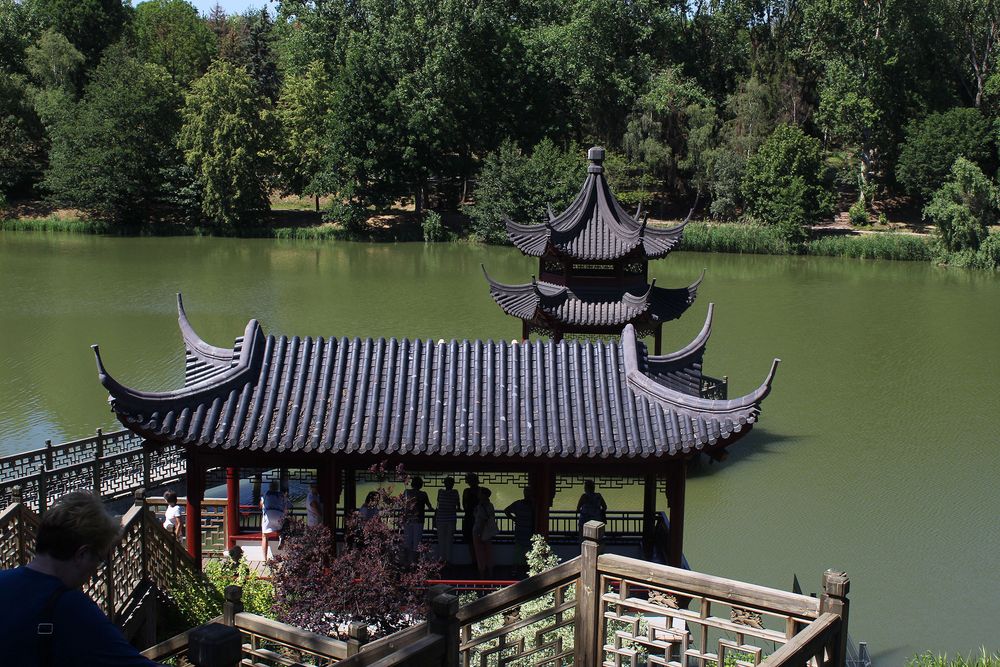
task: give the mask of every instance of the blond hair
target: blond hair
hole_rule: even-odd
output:
[[[48,555],[59,560],[67,560],[73,557],[80,547],[86,546],[97,553],[103,553],[117,540],[121,532],[120,520],[109,514],[101,500],[92,493],[85,491],[72,491],[62,496],[42,515],[37,536],[36,552]]]

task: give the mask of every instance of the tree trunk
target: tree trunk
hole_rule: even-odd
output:
[[[318,212],[320,211],[320,198],[318,194],[314,194],[315,206],[315,211]]]

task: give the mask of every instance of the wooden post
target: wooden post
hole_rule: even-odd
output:
[[[583,528],[583,541],[581,547],[581,564],[580,577],[577,587],[577,602],[575,624],[575,652],[574,665],[599,665],[599,650],[603,628],[603,620],[600,614],[600,600],[598,562],[599,550],[604,537],[605,524],[595,521],[588,521]]]
[[[93,487],[94,493],[98,498],[102,498],[102,488],[101,463],[103,456],[103,432],[99,427],[96,431],[96,438],[94,454],[93,471]]]
[[[151,481],[152,477],[151,472],[151,455],[149,450],[144,441],[141,457],[142,459],[143,485],[148,489],[151,485]]]
[[[25,552],[25,545],[26,541],[24,531],[24,520],[18,521],[18,529],[16,537],[17,543],[17,565],[26,565]],[[11,488],[11,502],[15,505],[23,505],[19,509],[23,520],[23,514],[24,510],[22,498],[22,486],[16,485]]]
[[[188,653],[188,660],[196,667],[238,667],[242,659],[242,637],[240,631],[236,628],[217,623],[211,623],[194,628],[189,634]]]
[[[535,511],[535,533],[547,537],[549,536],[549,513],[555,494],[554,476],[549,465],[543,463],[529,473],[529,483],[533,491]]]
[[[654,354],[657,356],[661,355],[662,333],[662,323],[656,329],[654,341]]]
[[[457,614],[459,606],[459,599],[455,594],[443,593],[435,597],[431,602],[431,612],[429,616],[429,631],[440,636],[444,639],[444,654],[441,663],[442,667],[459,667],[459,639],[460,625],[457,618]]]
[[[686,460],[678,459],[670,462],[668,473],[667,497],[669,505],[669,516],[670,524],[668,554],[667,564],[674,567],[683,567],[683,545],[684,513],[686,477]]]
[[[529,332],[528,325],[526,321],[522,320],[522,326],[521,341],[526,342],[529,336]]]
[[[226,518],[226,527],[227,549],[233,547],[240,531],[239,524],[239,475],[238,468],[228,467],[226,469],[227,493]]]
[[[242,587],[235,585],[225,586],[224,593],[223,616],[223,624],[234,627],[236,614],[244,612],[244,606],[242,600]]]
[[[334,556],[336,552],[336,509],[340,491],[339,469],[332,457],[328,462],[318,467],[317,472],[318,476],[317,488],[323,503],[323,524],[327,526],[333,535]]]
[[[646,560],[651,560],[654,552],[654,536],[656,517],[656,487],[658,476],[654,474],[646,474],[644,478],[643,509],[642,544],[643,553]]]
[[[140,557],[141,577],[143,581],[148,579],[149,544],[146,538],[146,516],[142,516],[142,523],[141,534],[143,538],[140,542]],[[146,503],[145,499],[146,491],[145,487],[140,487],[133,492],[133,505],[144,510]],[[155,618],[152,618],[153,622],[155,622]]]
[[[188,553],[194,558],[196,566],[200,571],[202,564],[201,504],[204,493],[204,474],[201,462],[194,452],[189,452],[187,460],[187,505],[186,510],[187,526],[187,545]]]
[[[848,624],[849,610],[849,601],[847,597],[850,589],[850,580],[845,572],[830,569],[823,573],[822,588],[823,592],[820,598],[820,613],[834,613],[841,617],[841,624],[839,637],[829,664],[838,667],[844,667],[847,659]]]
[[[348,627],[347,654],[348,658],[361,652],[362,648],[368,641],[369,637],[367,624],[360,621],[352,621]]]

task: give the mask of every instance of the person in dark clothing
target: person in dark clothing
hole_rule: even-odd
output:
[[[474,473],[467,473],[464,478],[468,488],[463,490],[462,501],[462,508],[464,513],[462,523],[462,534],[469,550],[471,560],[473,565],[477,565],[477,558],[473,538],[473,529],[475,521],[475,512],[480,500],[478,475]]]
[[[410,564],[416,561],[422,540],[425,517],[425,510],[434,511],[427,493],[422,491],[423,481],[421,477],[415,475],[410,482],[411,488],[404,491],[405,504],[403,556],[406,564]]]
[[[158,667],[126,641],[121,632],[80,588],[91,578],[106,559],[121,530],[119,521],[107,513],[99,498],[88,492],[75,491],[60,497],[42,517],[37,536],[36,555],[28,565],[0,572],[0,663],[22,667]]]
[[[522,499],[515,501],[507,506],[504,510],[505,515],[514,522],[514,562],[515,570],[520,574],[527,575],[527,555],[531,548],[531,538],[534,532],[534,518],[533,493],[530,487],[524,487]]]

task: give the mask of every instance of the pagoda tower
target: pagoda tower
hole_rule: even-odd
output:
[[[588,150],[589,167],[586,180],[572,204],[556,217],[549,208],[547,222],[527,226],[505,219],[508,238],[525,255],[539,258],[538,278],[526,284],[510,285],[494,281],[484,269],[493,299],[506,313],[522,320],[522,340],[533,332],[551,337],[558,342],[567,334],[582,334],[618,336],[626,325],[632,324],[639,336],[655,336],[655,355],[661,354],[661,332],[663,323],[680,317],[695,299],[702,277],[686,287],[669,289],[658,287],[648,280],[648,260],[664,258],[679,242],[690,216],[678,225],[667,228],[647,226],[648,214],[641,217],[641,206],[634,216],[627,213],[611,191],[604,175],[604,148],[594,146]]]

